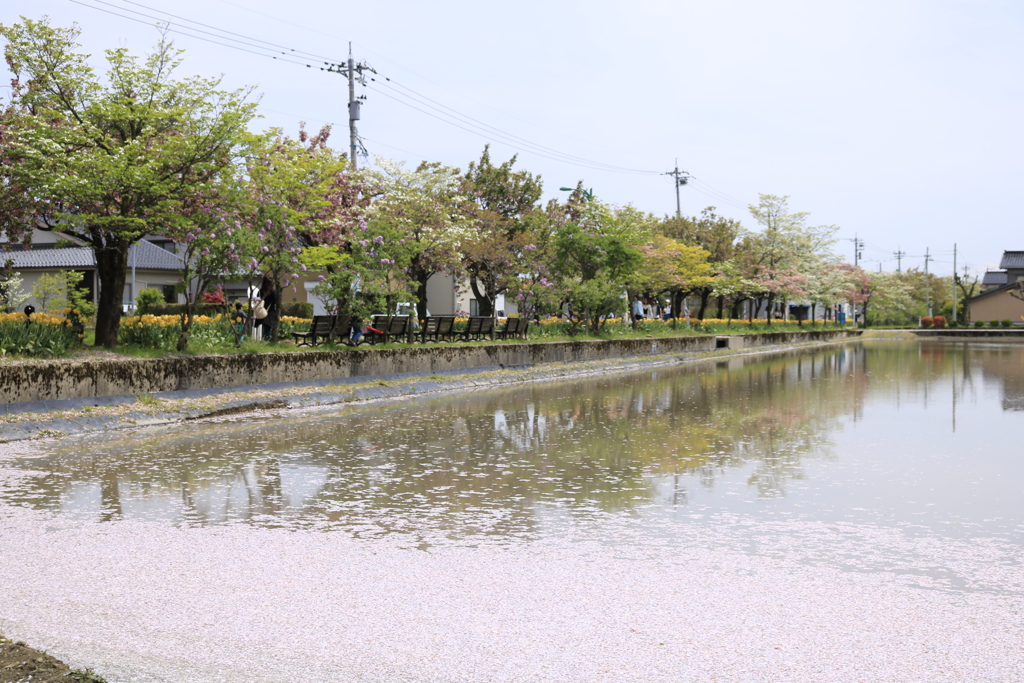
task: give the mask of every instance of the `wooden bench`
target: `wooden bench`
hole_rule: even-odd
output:
[[[351,328],[349,323],[336,322],[337,316],[324,315],[313,317],[309,330],[305,332],[293,332],[292,335],[299,346],[303,345],[318,346],[318,339],[326,339],[330,337],[333,329],[335,338],[347,342]]]
[[[466,330],[462,333],[463,341],[480,340],[485,338],[489,338],[491,333],[494,328],[494,318],[489,316],[472,316],[468,318]]]
[[[382,315],[375,315],[371,324],[364,329],[364,334],[360,341],[375,344],[380,342],[387,343],[391,337],[398,337],[402,342],[407,335],[410,322],[410,316],[393,316],[389,317]],[[376,332],[369,328],[375,328]]]
[[[521,337],[525,337],[526,330],[530,321],[526,318],[516,317],[508,317],[506,321],[505,327],[497,332],[497,336],[501,339],[505,339]]]
[[[425,320],[420,333],[421,342],[425,343],[428,339],[435,342],[440,341],[451,340],[454,333],[455,316],[428,316]]]

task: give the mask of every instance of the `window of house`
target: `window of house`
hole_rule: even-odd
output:
[[[478,300],[474,298],[475,299],[470,299],[470,316],[479,316],[479,309],[480,309]]]

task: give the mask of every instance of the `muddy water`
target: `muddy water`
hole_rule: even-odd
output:
[[[669,541],[689,525],[714,524],[740,515],[760,521],[846,523],[963,538],[981,532],[1019,539],[1024,528],[1024,346],[1007,345],[880,342],[829,347],[821,352],[735,359],[700,366],[567,383],[538,384],[427,401],[257,418],[76,439],[4,463],[21,474],[0,491],[0,505],[27,506],[87,522],[139,519],[191,526],[241,524],[340,531],[362,538],[396,534],[418,547],[440,544],[510,543],[588,532],[608,543],[634,543],[636,534]]]

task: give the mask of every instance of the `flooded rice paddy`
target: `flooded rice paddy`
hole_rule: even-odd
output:
[[[0,461],[0,629],[107,674],[112,681],[296,680],[520,681],[837,680],[1022,680],[1024,674],[1024,362],[1024,345],[876,341],[570,382],[531,384],[425,400],[278,414],[78,438],[8,450]]]

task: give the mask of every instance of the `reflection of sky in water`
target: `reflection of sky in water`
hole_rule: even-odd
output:
[[[795,520],[836,524],[866,524],[967,536],[979,530],[1018,538],[1022,530],[1024,461],[1019,445],[1024,416],[1024,346],[870,343],[767,358],[753,357],[653,373],[514,388],[397,405],[331,410],[299,418],[287,415],[93,437],[62,442],[37,455],[16,459],[6,465],[35,473],[13,478],[0,489],[0,499],[90,521],[145,519],[180,524],[246,523],[343,530],[365,538],[401,532],[427,543],[540,538],[627,526],[653,537],[671,538],[685,524],[721,524],[740,515],[765,522]]]

